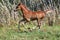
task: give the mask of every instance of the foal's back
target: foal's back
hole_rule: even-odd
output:
[[[31,17],[34,18],[40,18],[45,16],[45,12],[43,11],[35,11],[30,13],[32,14]]]

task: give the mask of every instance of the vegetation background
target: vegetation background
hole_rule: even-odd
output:
[[[60,0],[0,0],[0,40],[60,40]],[[22,17],[21,15],[23,14],[21,11],[15,12],[14,11],[16,7],[21,1],[25,6],[26,4],[27,8],[33,11],[43,10],[42,11],[44,10],[51,9],[54,11],[47,15],[46,16],[43,20],[42,22],[42,26],[39,32],[39,30],[34,30],[31,32],[29,32],[27,28],[30,27],[32,29],[36,27],[36,23],[34,22],[32,23],[31,21],[31,24],[27,24],[29,23],[22,25],[21,26],[21,32],[18,31],[18,26],[17,28],[19,20],[23,18]],[[23,32],[25,30],[28,32]],[[52,27],[51,25],[52,23]],[[51,23],[51,24],[50,25],[50,23]]]

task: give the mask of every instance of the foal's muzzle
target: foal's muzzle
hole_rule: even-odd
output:
[[[14,10],[15,13],[17,10]]]

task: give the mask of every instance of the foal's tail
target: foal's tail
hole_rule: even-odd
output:
[[[54,10],[50,10],[48,9],[43,11],[47,14],[52,12]]]

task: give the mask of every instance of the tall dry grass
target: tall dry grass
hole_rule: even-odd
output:
[[[53,9],[55,12],[51,12],[52,13],[51,15],[49,14],[50,15],[49,17],[51,18],[51,16],[52,16],[52,19],[53,21],[56,22],[57,19],[59,18],[60,19],[59,15],[60,15],[60,0],[58,0],[56,1],[56,0],[14,0],[12,1],[12,0],[1,0],[1,2],[0,2],[0,23],[4,25],[13,25],[15,23],[17,24],[21,17],[18,12],[14,12],[14,10],[16,6],[19,2],[21,2],[26,5],[30,10],[32,10],[32,11],[37,11],[37,10],[46,10],[46,9]],[[43,21],[46,22],[48,20],[45,18],[46,21]],[[52,15],[53,15],[53,16]]]

